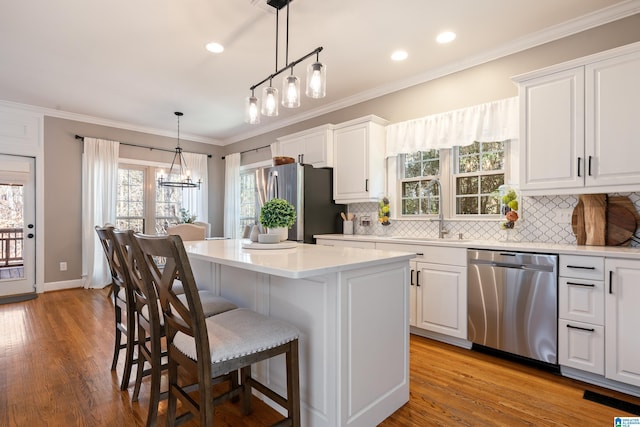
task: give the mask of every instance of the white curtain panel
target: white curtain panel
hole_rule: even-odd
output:
[[[403,122],[387,125],[386,157],[432,149],[442,149],[470,145],[475,141],[484,142],[511,140],[517,139],[519,134],[518,96],[501,100]]]
[[[280,156],[281,154],[281,149],[280,144],[279,142],[275,142],[270,144],[270,149],[272,158],[273,157]]]
[[[196,215],[197,220],[209,223],[208,212],[208,159],[207,155],[193,153],[183,152],[185,162],[190,172],[192,180],[196,183],[199,179],[202,181],[200,189],[189,188],[183,189],[182,200],[182,206],[189,211],[192,215]]]
[[[116,220],[116,204],[119,154],[119,142],[85,137],[82,161],[82,230],[83,254],[82,265],[84,288],[102,288],[111,283],[111,276],[104,252],[94,228],[96,225],[115,224]]]
[[[234,239],[240,237],[240,173],[241,153],[233,153],[225,156],[225,185],[224,208],[224,237]]]

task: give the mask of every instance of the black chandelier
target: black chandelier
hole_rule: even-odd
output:
[[[197,182],[193,182],[190,176],[190,172],[182,153],[182,149],[180,146],[180,117],[184,115],[181,111],[173,113],[177,116],[177,144],[171,166],[168,174],[166,178],[161,175],[158,179],[158,186],[162,187],[177,188],[195,188],[199,189],[202,182],[199,178]]]
[[[279,95],[278,89],[272,86],[272,79],[287,70],[291,70],[290,74],[283,79],[281,105],[287,108],[296,108],[300,106],[300,81],[293,73],[294,66],[316,54],[316,60],[307,66],[306,95],[311,98],[322,98],[326,96],[326,66],[319,62],[319,54],[324,48],[319,47],[289,64],[288,57],[289,33],[289,3],[293,0],[268,0],[267,4],[276,9],[276,38],[275,61],[275,72],[259,82],[250,87],[251,95],[245,99],[245,122],[252,124],[260,124],[260,115],[269,116],[278,116]],[[287,5],[285,66],[278,70],[278,45],[279,11]],[[262,104],[255,95],[255,89],[269,80],[269,85],[262,90]]]

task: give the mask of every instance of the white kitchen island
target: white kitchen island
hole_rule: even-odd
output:
[[[209,240],[184,243],[199,287],[206,286],[240,306],[287,321],[299,328],[301,411],[302,425],[317,427],[354,426],[375,426],[409,400],[409,260],[416,255],[409,253],[304,244],[296,244],[296,248],[272,250],[242,248],[244,240]],[[283,356],[257,366],[256,371],[259,379],[286,396]]]

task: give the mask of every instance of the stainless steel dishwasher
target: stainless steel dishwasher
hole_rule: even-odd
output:
[[[468,339],[476,344],[551,364],[557,365],[557,324],[558,320],[557,295],[557,273],[558,255],[553,255],[503,251],[479,250],[469,249],[468,254]]]

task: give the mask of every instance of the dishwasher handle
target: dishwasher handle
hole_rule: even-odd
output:
[[[469,264],[484,265],[491,267],[498,268],[514,269],[526,271],[553,271],[553,266],[545,265],[519,264],[493,261],[489,262],[478,262],[478,260],[469,260]]]

